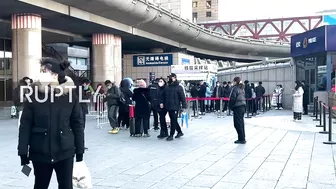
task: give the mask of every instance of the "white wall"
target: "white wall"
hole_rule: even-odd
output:
[[[288,109],[292,108],[292,91],[290,90],[294,88],[294,81],[296,77],[294,74],[295,69],[294,66],[287,65],[275,67],[274,65],[267,68],[257,69],[251,70],[253,69],[243,68],[237,69],[236,71],[232,71],[225,73],[218,73],[218,82],[228,81],[232,81],[235,76],[241,77],[242,81],[249,80],[250,83],[258,84],[259,81],[262,81],[265,88],[267,94],[272,94],[274,89],[276,85],[281,84],[284,89],[284,97],[283,106]]]

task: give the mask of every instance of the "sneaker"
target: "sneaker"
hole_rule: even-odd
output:
[[[175,137],[175,138],[179,138],[185,135],[182,133],[178,133]]]
[[[148,134],[144,134],[143,137],[150,137],[150,135]]]
[[[172,141],[173,140],[173,136],[170,136],[165,139],[168,141]]]
[[[119,128],[115,128],[112,130],[112,134],[117,134],[119,132]]]
[[[109,134],[114,134],[115,130],[116,129],[111,129],[109,132]]]

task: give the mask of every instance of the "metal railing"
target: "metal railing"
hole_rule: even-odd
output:
[[[289,46],[291,44],[285,42],[277,41],[265,40],[248,38],[240,37],[229,35],[215,31],[209,29],[198,25],[190,21],[183,18],[181,18],[181,16],[174,13],[162,7],[158,4],[150,2],[147,0],[133,0],[134,4],[137,1],[141,2],[145,4],[150,8],[152,8],[167,15],[171,16],[171,19],[174,19],[178,21],[182,24],[183,23],[193,28],[198,30],[203,31],[211,35],[223,38],[252,43],[270,44],[277,45]]]

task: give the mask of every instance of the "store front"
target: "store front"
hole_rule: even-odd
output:
[[[3,102],[7,101],[11,101],[12,99],[12,57],[11,40],[5,39],[0,39],[0,106]]]
[[[336,60],[336,26],[323,26],[307,32],[293,36],[292,35],[291,42],[291,56],[293,57],[296,67],[296,80],[303,81],[309,86],[309,93],[310,101],[312,104],[315,91],[316,92],[324,93],[330,92],[334,83],[332,83],[332,79],[335,78]]]

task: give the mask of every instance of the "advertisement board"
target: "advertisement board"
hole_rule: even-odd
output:
[[[151,54],[149,55],[134,55],[133,58],[133,67],[140,67],[157,66],[169,66],[173,65],[173,54]]]
[[[326,40],[326,27],[320,27],[313,30],[308,31],[304,33],[295,35],[291,37],[291,56],[294,57],[311,54],[314,53],[325,52],[326,50],[326,44],[325,46]]]

